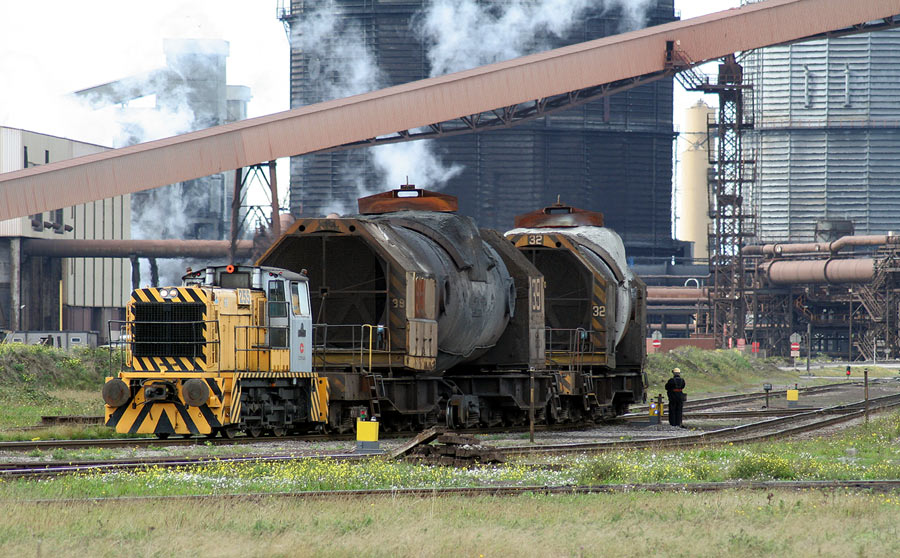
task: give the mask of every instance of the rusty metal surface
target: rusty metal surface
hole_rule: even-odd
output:
[[[817,284],[860,283],[869,282],[873,279],[875,272],[875,261],[871,258],[857,258],[859,259],[830,260],[778,261],[762,263],[759,268],[765,272],[767,279],[774,284],[801,284],[808,283]]]
[[[69,239],[52,240],[48,239],[23,239],[21,248],[25,254],[33,256],[66,257],[124,257],[181,258],[185,257],[202,258],[223,258],[228,255],[231,243],[227,241],[203,240],[91,240]],[[237,255],[244,257],[249,256],[253,247],[253,241],[241,240],[237,244]]]
[[[868,0],[860,3],[841,0],[769,0],[718,13],[587,42],[443,76],[168,138],[0,175],[0,220],[148,189],[284,157],[309,153],[438,123],[559,95],[647,75],[663,75],[676,64],[689,66],[739,51],[798,40],[900,14],[900,0]],[[667,41],[671,56],[666,56]]]
[[[413,185],[406,184],[397,189],[372,195],[358,199],[359,212],[366,215],[387,213],[407,210],[414,211],[425,211],[454,212],[458,211],[458,199],[454,196],[417,188]]]
[[[536,227],[562,227],[595,226],[600,227],[604,226],[603,214],[566,205],[557,200],[555,204],[526,214],[517,216],[514,222],[515,227],[531,228]]]

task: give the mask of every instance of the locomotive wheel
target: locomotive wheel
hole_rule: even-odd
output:
[[[276,437],[284,437],[286,433],[286,432],[285,428],[277,427],[272,429],[272,435]]]
[[[254,428],[250,428],[247,430],[247,434],[249,437],[258,438],[262,435],[263,432],[261,428],[256,427]]]
[[[220,427],[217,432],[221,434],[222,438],[226,439],[230,439],[234,438],[236,431],[234,427]]]

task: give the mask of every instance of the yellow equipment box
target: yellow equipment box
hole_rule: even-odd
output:
[[[368,442],[378,442],[379,423],[374,421],[365,421],[357,418],[357,441]]]

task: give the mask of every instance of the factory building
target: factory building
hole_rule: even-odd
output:
[[[474,218],[480,226],[504,230],[512,227],[514,216],[560,201],[603,213],[607,225],[620,233],[631,256],[671,256],[679,245],[671,236],[673,126],[672,121],[672,80],[664,79],[513,128],[432,140],[432,147],[447,166],[459,165],[462,169],[440,190],[459,197],[460,212]],[[336,16],[356,23],[357,32],[376,61],[386,87],[428,77],[431,71],[426,46],[415,30],[426,1],[361,2],[357,0],[335,0]],[[337,204],[350,213],[354,210],[360,181],[371,191],[381,191],[398,185],[383,183],[384,178],[375,168],[370,148],[294,157],[291,164],[291,211],[296,216],[318,216],[334,211]],[[318,78],[323,67],[338,66],[328,56],[341,56],[341,49],[331,49],[338,54],[313,53],[299,47],[295,40],[291,53],[291,108],[302,106],[328,99],[330,84]],[[623,32],[623,15],[619,8],[598,8],[588,12],[565,39],[546,38],[546,48],[554,48]],[[309,18],[320,6],[316,3],[293,0],[282,7],[281,16],[293,36],[309,32]],[[656,0],[649,5],[644,24],[651,27],[674,20],[673,0]],[[430,189],[436,188],[411,174],[408,181]]]
[[[759,49],[750,53],[745,63],[746,74],[752,78],[755,103],[755,130],[753,147],[756,152],[757,176],[752,208],[758,219],[758,242],[814,241],[818,228],[821,238],[846,234],[885,234],[900,229],[900,106],[897,102],[900,70],[895,58],[900,46],[900,29]]]
[[[129,239],[131,228],[130,196],[125,195],[19,218],[0,222],[0,330],[69,330],[102,332],[105,339],[107,320],[124,318],[124,305],[131,290],[131,267],[127,258],[52,258],[29,255],[27,247],[30,239]],[[107,147],[12,128],[0,127],[0,172],[7,172],[104,151]]]
[[[252,96],[247,86],[227,85],[226,64],[230,44],[224,40],[166,39],[163,44],[166,60],[165,67],[82,90],[74,93],[98,108],[111,105],[125,105],[140,98],[155,97],[152,108],[148,109],[141,106],[122,108],[121,121],[131,122],[122,141],[126,145],[154,139],[140,125],[142,111],[155,110],[173,116],[172,120],[180,123],[180,129],[171,129],[169,135],[203,129],[244,119],[247,113],[246,105]],[[229,230],[234,180],[234,173],[221,173],[134,194],[131,199],[137,238],[225,239]],[[176,207],[181,209],[181,214],[171,210]],[[182,199],[189,199],[192,203],[183,204]]]
[[[69,250],[68,257],[48,256],[32,240],[127,240],[134,238],[224,239],[229,228],[234,184],[234,173],[223,173],[152,190],[0,222],[0,331],[47,331],[67,330],[98,333],[100,343],[108,340],[108,320],[124,320],[124,307],[135,283],[154,284],[160,276],[156,259],[150,258],[150,276],[141,278],[138,257],[76,257],[78,249]],[[140,123],[148,121],[139,113],[158,110],[162,115],[186,114],[186,132],[246,118],[249,87],[226,85],[225,72],[228,43],[220,40],[165,40],[166,67],[76,92],[96,108],[118,104],[119,120],[132,123],[124,127],[129,138],[119,140],[127,144],[148,139]],[[104,151],[107,147],[11,128],[0,128],[0,172],[7,172]],[[153,106],[130,102],[144,98],[153,98]],[[181,273],[183,266],[179,263],[173,266]]]

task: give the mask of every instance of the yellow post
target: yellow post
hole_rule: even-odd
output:
[[[655,401],[651,400],[649,404],[649,410],[650,424],[659,424],[661,419],[661,409],[659,404]]]
[[[59,282],[59,331],[63,331],[63,282],[61,279]]]
[[[357,440],[356,453],[381,453],[378,437],[379,427],[379,423],[375,421],[369,421],[357,418],[356,426],[357,432]]]
[[[799,400],[799,389],[788,389],[786,392],[786,398],[788,403],[788,407],[796,407]]]
[[[373,334],[374,326],[370,324],[362,324],[363,332],[367,329],[369,334],[368,361],[368,372],[372,374],[372,364],[373,342]],[[361,339],[360,353],[361,361],[364,357],[363,350],[363,343]]]

